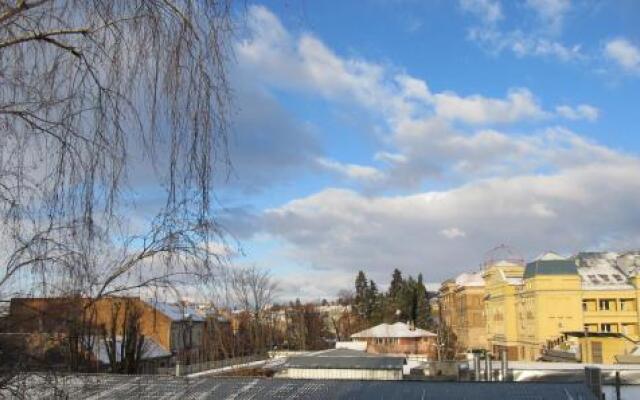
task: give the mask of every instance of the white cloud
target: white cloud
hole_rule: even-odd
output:
[[[635,73],[640,73],[640,49],[628,40],[623,38],[617,38],[606,43],[604,50],[605,56],[619,65],[620,67],[628,72]]]
[[[383,179],[384,175],[377,169],[373,167],[347,163],[343,163],[325,158],[317,158],[316,161],[320,167],[348,178],[366,182],[377,181]]]
[[[299,265],[312,271],[303,277],[291,276],[287,284],[293,288],[322,281],[312,296],[333,295],[338,288],[351,286],[354,272],[364,268],[373,279],[387,280],[394,266],[411,273],[423,272],[428,281],[444,279],[478,264],[486,250],[505,241],[531,256],[550,248],[566,253],[587,249],[640,246],[640,217],[635,206],[640,199],[640,163],[638,159],[590,141],[563,126],[542,126],[562,120],[597,120],[600,110],[588,104],[543,105],[528,88],[509,88],[505,96],[491,97],[476,93],[461,94],[436,90],[421,79],[394,67],[338,55],[311,34],[292,35],[264,8],[251,6],[249,14],[257,14],[253,22],[272,26],[255,27],[237,49],[241,67],[250,71],[266,86],[317,96],[342,109],[350,106],[366,112],[376,121],[376,139],[385,146],[371,155],[376,167],[332,160],[316,153],[315,165],[342,176],[382,188],[418,188],[419,194],[379,195],[397,191],[366,191],[366,196],[354,190],[329,188],[265,211],[252,225],[253,230],[283,245],[287,265]],[[486,43],[522,56],[541,55],[567,60],[582,57],[579,48],[517,32],[505,33],[485,31],[497,35]],[[525,121],[537,123],[534,127],[514,124]],[[424,190],[427,183],[442,190]]]
[[[466,232],[460,229],[455,227],[450,227],[452,228],[447,228],[440,231],[440,233],[444,236],[449,239],[452,239],[466,237]]]
[[[503,15],[501,5],[499,1],[489,0],[460,0],[459,3],[462,9],[466,11],[474,14],[480,18],[486,23],[491,24],[495,23],[503,18]]]
[[[568,46],[556,40],[549,39],[536,34],[526,34],[519,30],[507,32],[485,27],[475,28],[469,30],[469,39],[478,43],[491,53],[498,54],[508,50],[518,57],[522,58],[531,56],[556,59],[563,62],[583,59],[586,57],[582,54],[580,45]]]
[[[525,89],[512,89],[507,95],[506,99],[494,99],[476,95],[461,97],[451,92],[446,92],[434,95],[436,114],[450,120],[460,120],[464,122],[476,124],[499,123],[510,123],[522,120],[543,118],[546,114],[540,107],[529,90]]]
[[[359,59],[340,57],[319,40],[308,34],[292,35],[283,28],[279,20],[263,7],[253,5],[249,10],[250,31],[247,38],[238,45],[240,65],[262,80],[265,85],[303,92],[322,97],[340,106],[354,107],[365,111],[380,123],[379,130],[387,148],[374,154],[372,160],[384,163],[380,168],[339,162],[321,157],[315,161],[317,165],[343,177],[381,188],[398,187],[418,188],[427,179],[453,177],[463,180],[505,174],[509,176],[534,170],[558,158],[586,160],[610,156],[598,146],[585,146],[572,132],[559,130],[544,131],[531,135],[515,135],[486,128],[526,121],[545,122],[555,118],[595,120],[599,110],[584,104],[574,106],[563,104],[552,110],[545,110],[528,88],[510,88],[504,97],[489,97],[478,94],[461,95],[450,91],[434,92],[425,81],[394,68]]]
[[[582,119],[593,122],[597,120],[599,116],[599,110],[595,107],[586,104],[582,104],[575,107],[573,107],[566,105],[556,106],[556,112],[558,115],[571,120],[578,120]]]
[[[563,20],[565,15],[571,8],[571,0],[527,0],[525,5],[534,10],[545,25],[547,29],[554,33],[558,33],[562,28]]]
[[[354,271],[363,268],[375,276],[387,276],[393,267],[399,267],[409,273],[423,272],[427,280],[441,280],[479,264],[485,251],[500,243],[507,243],[524,252],[523,256],[529,257],[551,248],[562,253],[572,253],[581,250],[603,248],[615,249],[640,245],[638,226],[640,218],[635,206],[640,198],[640,163],[636,160],[622,160],[618,162],[600,163],[568,168],[553,175],[523,175],[510,178],[496,178],[479,181],[448,190],[427,192],[404,196],[363,196],[349,190],[327,189],[308,197],[292,201],[280,207],[268,210],[264,216],[267,232],[288,242],[287,253],[291,260],[328,270],[327,275],[335,271]]]

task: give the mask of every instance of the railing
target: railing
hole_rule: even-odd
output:
[[[160,375],[168,375],[183,376],[191,374],[210,370],[214,370],[223,368],[240,366],[249,363],[259,361],[267,360],[268,356],[264,353],[259,355],[254,355],[238,357],[220,360],[216,360],[207,362],[184,365],[179,363],[178,362],[174,368],[158,368],[156,372]]]

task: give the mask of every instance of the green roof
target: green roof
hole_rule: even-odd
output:
[[[524,275],[524,279],[533,277],[537,275],[577,275],[577,266],[573,260],[536,260],[526,265]]]

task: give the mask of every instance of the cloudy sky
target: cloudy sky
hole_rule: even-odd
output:
[[[270,269],[281,282],[283,297],[317,298],[334,296],[339,289],[351,287],[355,272],[361,268],[384,286],[395,266],[412,275],[422,271],[426,281],[437,282],[464,271],[478,269],[488,250],[504,242],[528,259],[548,249],[567,254],[583,250],[640,248],[640,3],[634,0],[605,1],[585,0],[336,1],[276,1],[246,4],[245,20],[234,44],[235,60],[231,73],[236,108],[230,148],[234,168],[228,182],[219,188],[222,223],[239,241],[245,254],[236,258],[237,264],[253,264]]]

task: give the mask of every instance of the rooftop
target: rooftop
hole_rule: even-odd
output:
[[[190,398],[223,400],[276,399],[340,400],[344,399],[357,400],[375,400],[401,398],[405,400],[426,399],[459,400],[467,399],[482,400],[507,399],[521,399],[569,400],[573,399],[594,400],[595,398],[583,383],[563,383],[463,382],[385,381],[313,380],[234,378],[202,378],[190,379],[171,377],[106,375],[100,376],[79,376],[75,379],[65,379],[64,384],[56,386],[70,393],[68,399],[82,399],[95,396],[107,400],[146,396],[157,394],[164,399],[179,399]]]
[[[146,299],[145,302],[166,316],[173,321],[180,321],[190,319],[197,322],[203,322],[205,319],[195,307],[188,305],[183,305],[175,303],[159,302],[155,301],[152,299]]]
[[[355,350],[345,349],[332,349],[299,356],[290,357],[283,367],[290,368],[319,369],[401,369],[406,362],[404,357],[377,355]]]
[[[576,275],[578,271],[574,260],[564,259],[550,258],[548,259],[538,259],[527,264],[524,273],[524,279],[539,275]]]
[[[582,286],[584,289],[597,290],[620,289],[633,289],[633,287],[628,281],[630,274],[619,267],[619,261],[621,258],[619,254],[611,252],[583,252],[578,254],[574,257],[575,261],[578,266],[577,271],[582,280]],[[630,266],[635,261],[633,257],[626,257],[625,260]]]
[[[407,338],[430,337],[436,337],[437,335],[429,331],[418,328],[411,328],[408,324],[401,322],[397,322],[393,324],[388,324],[384,323],[362,331],[355,333],[350,336],[353,338]]]

